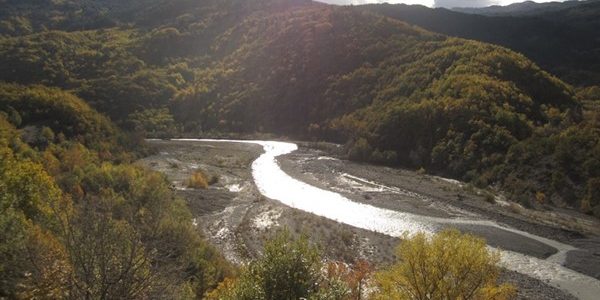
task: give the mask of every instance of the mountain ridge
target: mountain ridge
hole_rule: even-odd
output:
[[[563,1],[543,2],[539,3],[534,1],[528,1],[513,3],[505,6],[497,5],[479,8],[467,7],[453,7],[451,10],[464,13],[475,14],[489,16],[533,16],[566,9],[593,2],[598,0],[587,0],[583,1],[577,0],[569,0],[567,1]]]
[[[572,84],[579,86],[597,85],[600,81],[600,63],[597,53],[600,48],[600,37],[598,31],[593,29],[600,26],[600,1],[584,2],[574,7],[529,17],[498,16],[494,17],[461,13],[441,8],[432,9],[421,6],[412,6],[400,4],[379,4],[365,5],[360,7],[377,13],[423,27],[425,29],[452,36],[481,41],[503,46],[524,54],[546,69]]]

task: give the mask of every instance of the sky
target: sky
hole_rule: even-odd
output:
[[[383,2],[392,3],[418,4],[432,7],[482,7],[494,5],[506,5],[518,2],[523,2],[526,0],[316,0],[318,1],[333,4],[340,4],[344,5],[351,4],[380,3],[385,3]],[[535,2],[547,2],[556,1],[558,0],[535,0]]]

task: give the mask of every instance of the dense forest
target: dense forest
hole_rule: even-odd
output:
[[[108,120],[72,94],[55,88],[9,84],[0,84],[0,236],[0,296],[11,298],[87,298],[91,296],[102,298],[113,298],[125,295],[129,298],[179,298],[195,294],[200,295],[227,276],[231,276],[234,270],[212,247],[205,243],[190,221],[190,214],[185,202],[175,197],[164,176],[130,164],[140,153],[130,151],[135,146],[129,143],[130,139]]]
[[[389,4],[366,5],[362,7],[370,11],[420,26],[428,30],[452,36],[476,40],[503,46],[525,55],[544,68],[550,71],[569,83],[577,86],[600,85],[600,52],[600,33],[596,29],[600,27],[600,1],[591,0],[582,2],[572,1],[565,3],[545,3],[537,5],[557,5],[549,10],[538,9],[523,15],[506,13],[489,16],[462,13],[441,8],[433,9],[422,6],[411,6],[400,4],[393,5]]]

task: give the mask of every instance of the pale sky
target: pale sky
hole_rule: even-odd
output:
[[[518,2],[523,2],[526,0],[316,0],[318,1],[333,4],[347,5],[351,4],[382,3],[396,3],[415,4],[419,4],[431,7],[439,7],[443,6],[456,7],[482,7],[494,5],[506,5]],[[551,2],[557,0],[535,0],[535,2]]]

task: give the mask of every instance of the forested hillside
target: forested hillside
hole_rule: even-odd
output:
[[[579,5],[589,3],[598,0],[575,0],[571,1],[560,1],[542,2],[528,1],[513,3],[505,6],[495,5],[487,7],[459,7],[451,8],[451,10],[460,12],[490,16],[533,16],[561,10],[568,8],[579,6]]]
[[[76,96],[58,89],[39,86],[25,86],[2,83],[0,87],[0,297],[13,299],[50,298],[179,298],[201,295],[224,278],[233,274],[233,270],[218,253],[204,241],[190,221],[191,217],[185,202],[174,197],[165,176],[128,164],[138,155],[131,151],[131,141],[105,117],[97,113]]]
[[[529,205],[542,201],[589,210],[600,210],[598,195],[600,153],[597,114],[585,114],[571,87],[543,70],[524,56],[497,46],[439,35],[359,7],[334,7],[302,0],[200,1],[187,0],[167,1],[119,1],[78,2],[28,1],[3,1],[3,36],[0,41],[0,80],[22,84],[40,84],[60,87],[81,98],[125,129],[142,131],[151,136],[170,136],[183,132],[190,135],[205,135],[214,132],[267,132],[305,139],[320,139],[346,143],[350,158],[417,168],[473,182],[481,186],[498,185],[514,199]],[[554,34],[566,48],[581,30],[570,35]],[[584,63],[594,72],[597,56]],[[391,13],[402,6],[378,6]]]
[[[587,1],[578,5],[561,5],[564,9],[544,11],[528,16],[501,16],[493,17],[468,14],[442,9],[431,9],[423,6],[393,5],[388,4],[368,5],[362,6],[367,10],[420,26],[428,30],[445,34],[452,36],[476,40],[500,45],[521,53],[562,79],[572,84],[579,86],[596,85],[600,84],[600,52],[600,34],[597,29],[600,25],[600,1]]]

